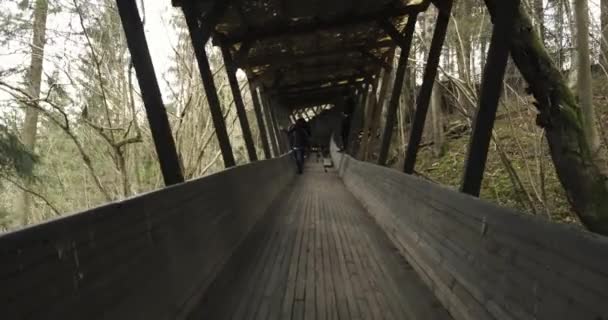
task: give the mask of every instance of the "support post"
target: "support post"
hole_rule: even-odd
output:
[[[164,181],[166,186],[184,182],[183,176],[174,140],[158,84],[142,24],[135,0],[117,0],[117,5],[129,50],[136,73],[146,111],[147,116],[155,147]]]
[[[265,159],[269,159],[273,157],[272,156],[270,150],[268,136],[265,127],[262,109],[260,103],[259,96],[257,93],[257,89],[249,81],[249,87],[255,114],[256,114],[257,123],[263,150]]]
[[[491,139],[497,109],[501,94],[505,71],[510,51],[509,42],[504,40],[513,37],[513,23],[520,4],[520,0],[496,2],[501,14],[496,16],[493,29],[489,50],[483,75],[479,105],[474,123],[466,161],[461,191],[474,196],[479,196],[487,159],[488,150]]]
[[[422,85],[418,96],[416,109],[409,139],[404,165],[404,172],[410,174],[414,172],[416,158],[420,143],[433,88],[436,76],[441,54],[447,31],[453,2],[450,0],[445,0],[439,8],[439,12],[432,39]]]
[[[274,127],[276,133],[278,145],[279,146],[280,154],[283,154],[289,151],[286,143],[286,136],[283,131],[280,130],[282,118],[280,112],[281,112],[277,106],[276,102],[271,99],[271,107],[270,109]]]
[[[395,77],[392,93],[387,112],[387,117],[381,147],[379,153],[378,165],[386,165],[389,149],[393,133],[394,125],[395,120],[403,85],[404,80],[413,37],[417,20],[417,14],[411,14],[408,18],[403,37],[403,41],[400,43],[401,47],[401,51]]]
[[[363,135],[361,141],[359,145],[359,149],[357,155],[358,160],[366,161],[367,152],[370,141],[372,137],[372,126],[374,114],[376,106],[376,99],[380,78],[380,74],[374,78],[370,85],[371,89],[367,96],[367,100],[365,103],[365,114],[363,124]]]
[[[351,131],[349,135],[349,150],[346,150],[353,156],[357,154],[359,147],[360,141],[358,141],[358,136],[362,129],[363,125],[363,119],[365,111],[365,103],[367,99],[368,91],[368,85],[364,85],[362,90],[359,94],[358,99],[359,100],[354,113],[351,126]]]
[[[237,165],[236,164],[223,116],[212,73],[209,64],[207,54],[205,50],[205,46],[208,39],[205,35],[199,23],[201,12],[194,3],[188,1],[183,4],[182,10],[185,16],[199,69],[205,90],[216,135],[223,159],[226,168]]]
[[[263,103],[264,109],[264,114],[268,131],[269,137],[273,151],[275,157],[279,156],[281,153],[279,149],[277,137],[271,112],[271,106],[268,97],[264,91],[260,86],[260,96]]]
[[[220,44],[229,83],[232,93],[236,108],[237,115],[241,126],[243,137],[250,162],[254,162],[258,160],[256,150],[246,112],[240,88],[236,75],[237,69],[235,65],[230,51],[228,47],[222,44]]]

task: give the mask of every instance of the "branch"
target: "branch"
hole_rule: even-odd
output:
[[[56,216],[61,216],[60,212],[50,201],[40,194],[30,189],[25,187],[18,182],[12,179],[6,175],[2,174],[0,177],[8,181],[21,190],[30,194],[41,200],[53,211]]]

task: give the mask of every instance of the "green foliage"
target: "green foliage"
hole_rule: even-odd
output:
[[[10,132],[6,126],[0,124],[0,174],[5,175],[16,175],[22,178],[32,178],[33,168],[38,159],[36,155],[31,152],[22,144],[17,136]]]

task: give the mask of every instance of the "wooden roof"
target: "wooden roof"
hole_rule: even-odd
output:
[[[261,84],[271,93],[289,103],[302,99],[311,100],[309,96],[325,96],[335,95],[335,90],[327,90],[347,85],[368,82],[382,67],[391,68],[387,57],[396,44],[387,33],[385,26],[388,21],[400,33],[404,27],[408,14],[425,10],[430,1],[424,0],[231,0],[213,30],[214,44],[228,46],[237,66],[247,72],[250,80]],[[212,6],[212,0],[199,0],[199,6]]]

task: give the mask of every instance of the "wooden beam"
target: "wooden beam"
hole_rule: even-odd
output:
[[[339,86],[350,85],[354,83],[369,81],[372,76],[365,74],[360,74],[358,75],[345,77],[335,78],[328,78],[312,81],[308,81],[292,85],[285,86],[276,88],[271,92],[281,94],[296,94],[302,92],[326,89],[326,88]]]
[[[356,74],[357,73],[369,73],[373,70],[381,67],[385,67],[389,66],[380,59],[373,56],[375,55],[364,56],[361,52],[358,57],[350,57],[342,56],[331,60],[319,62],[320,61],[310,61],[310,63],[293,62],[287,65],[271,65],[263,70],[257,70],[260,78],[280,70],[286,80],[296,78],[311,78],[318,79],[322,76],[333,75],[339,76]]]
[[[289,65],[299,61],[337,55],[338,56],[344,56],[350,53],[373,50],[374,49],[391,47],[394,43],[390,40],[384,40],[368,44],[361,44],[328,49],[324,49],[312,52],[308,52],[300,54],[286,53],[276,54],[276,55],[252,57],[253,58],[245,57],[241,60],[237,60],[237,64],[253,68],[254,67],[266,65]]]
[[[309,100],[313,99],[322,100],[333,100],[333,96],[334,97],[342,95],[344,91],[352,87],[351,83],[344,84],[321,88],[314,88],[288,94],[276,95],[276,96],[282,103],[286,103],[286,101],[291,101],[300,99],[303,100]]]
[[[241,61],[247,58],[253,43],[253,41],[246,41],[241,44],[241,46],[238,50],[234,58],[235,64],[239,65],[238,64],[238,61]]]
[[[474,123],[466,161],[461,191],[474,196],[479,196],[487,159],[488,150],[491,139],[497,109],[500,99],[504,76],[509,54],[509,42],[503,39],[510,39],[514,33],[514,21],[520,4],[519,0],[497,2],[501,14],[496,16],[493,29],[490,45],[483,76],[479,105]]]
[[[254,162],[258,160],[254,142],[252,136],[250,127],[242,96],[240,91],[240,87],[236,75],[237,69],[233,62],[231,52],[227,46],[221,45],[221,49],[224,60],[224,63],[235,104],[238,118],[241,126],[243,137],[250,162]]]
[[[272,158],[270,150],[268,136],[265,127],[264,119],[259,97],[257,90],[253,84],[249,81],[249,87],[253,105],[256,116],[257,123],[260,134],[260,138],[265,158],[268,159]]]
[[[269,111],[272,123],[273,128],[277,141],[278,146],[279,154],[283,154],[287,152],[287,148],[285,144],[284,132],[280,130],[279,124],[278,111],[277,112],[278,107],[276,101],[269,97],[270,102],[269,105]]]
[[[364,87],[363,91],[359,93],[358,97],[358,101],[351,123],[351,131],[349,135],[348,147],[347,152],[352,155],[356,155],[358,151],[359,145],[358,136],[361,131],[363,127],[365,108],[365,102],[367,101],[368,89],[367,87]]]
[[[199,34],[199,41],[206,43],[209,39],[219,21],[223,16],[232,1],[233,0],[211,0],[212,2],[207,11],[203,13],[200,9],[201,1],[189,0],[179,0],[179,4],[182,8],[185,15],[190,15],[193,24],[194,24],[200,29]]]
[[[422,85],[418,96],[416,109],[411,129],[404,166],[404,172],[410,174],[414,173],[415,162],[421,139],[432,92],[439,64],[440,58],[448,27],[453,1],[451,0],[444,0],[442,7],[440,8],[430,48]]]
[[[370,62],[379,66],[388,71],[392,71],[392,65],[385,61],[383,56],[381,59],[368,51],[362,49],[361,53],[364,57],[368,58]]]
[[[260,86],[259,88],[261,101],[263,106],[263,111],[265,118],[266,125],[268,132],[269,138],[271,142],[272,150],[275,157],[279,156],[281,152],[280,153],[278,142],[277,133],[275,130],[274,123],[273,123],[270,109],[271,107],[269,100],[264,88]]]
[[[408,39],[398,31],[390,21],[386,19],[382,19],[378,21],[379,26],[387,33],[395,44],[399,46],[402,50],[408,47]],[[408,24],[411,19],[413,15],[408,16]],[[411,41],[410,42],[411,45]]]
[[[399,59],[398,66],[396,71],[394,83],[390,101],[388,107],[384,133],[379,154],[378,165],[386,165],[387,157],[393,133],[394,124],[405,77],[405,72],[407,68],[408,59],[411,51],[413,35],[414,35],[417,18],[417,15],[410,15],[405,29],[401,46],[401,53]]]
[[[216,135],[223,159],[226,168],[235,166],[236,162],[233,154],[220,103],[216,90],[212,72],[211,72],[205,47],[207,40],[204,30],[200,27],[199,20],[200,12],[197,12],[196,7],[190,4],[183,3],[183,10],[189,30],[191,39],[203,84],[215,129]]]
[[[381,19],[385,19],[399,17],[406,15],[423,11],[428,7],[428,2],[422,3],[424,4],[407,6],[397,5],[390,5],[378,11],[361,15],[354,15],[350,14],[325,21],[316,21],[304,22],[296,24],[274,25],[270,25],[266,27],[243,34],[227,38],[227,44],[231,45],[237,43],[247,40],[262,40],[284,36],[291,36],[316,32],[320,30],[337,28],[372,22]]]
[[[136,72],[149,124],[165,185],[172,185],[184,182],[183,176],[174,140],[155,73],[143,27],[135,0],[116,0],[117,5],[129,50],[132,58],[132,62]]]

